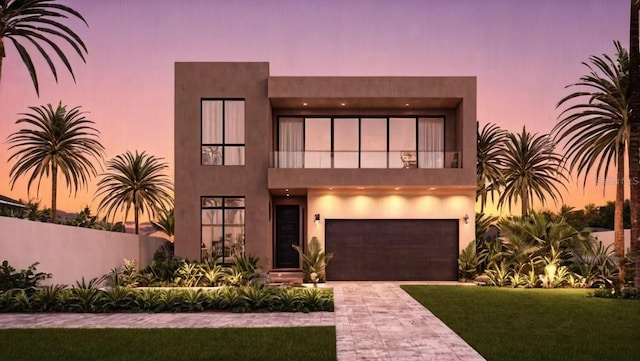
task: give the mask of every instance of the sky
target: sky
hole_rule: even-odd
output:
[[[0,84],[0,194],[17,199],[40,198],[45,205],[50,205],[50,180],[44,180],[38,196],[35,185],[28,193],[25,180],[10,188],[7,137],[20,129],[14,122],[30,107],[61,102],[69,107],[80,106],[99,131],[108,159],[128,151],[144,151],[164,159],[170,166],[168,173],[173,180],[174,168],[174,63],[182,61],[268,61],[272,76],[477,76],[477,116],[481,126],[490,122],[515,133],[525,128],[534,133],[548,133],[557,122],[559,112],[555,104],[571,91],[564,87],[575,82],[588,71],[582,64],[592,55],[615,54],[614,39],[628,48],[629,0],[409,0],[295,1],[265,0],[229,1],[207,0],[100,0],[60,0],[83,15],[89,26],[73,18],[64,22],[81,36],[88,48],[86,65],[67,48],[76,77],[75,83],[58,59],[59,83],[55,82],[45,62],[34,53],[40,81],[40,98],[36,95],[29,74],[12,44],[5,39],[6,57],[3,62]],[[592,174],[583,190],[581,181],[573,181],[563,195],[564,202],[579,209],[588,203],[602,204],[614,198],[615,188],[603,190]],[[96,179],[87,187],[71,195],[62,182],[58,194],[58,209],[76,212],[88,204],[95,212],[99,200],[94,198]],[[560,206],[551,203],[547,207],[553,210]]]

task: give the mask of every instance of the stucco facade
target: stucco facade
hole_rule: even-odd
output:
[[[476,143],[476,78],[470,77],[270,77],[268,63],[175,63],[175,222],[176,255],[197,260],[221,242],[223,253],[230,243],[243,242],[241,249],[248,254],[259,256],[264,270],[294,268],[290,254],[285,257],[291,232],[298,234],[299,245],[314,236],[327,246],[337,247],[346,240],[326,239],[325,221],[339,227],[333,220],[363,219],[373,225],[378,220],[455,220],[456,247],[458,251],[474,238],[474,223]],[[241,135],[232,135],[240,141],[228,142],[209,127],[242,117]],[[204,151],[216,151],[214,164],[203,158]],[[293,129],[300,138],[294,145],[286,138]],[[220,202],[225,204],[234,199],[234,209],[215,208]],[[427,140],[426,130],[438,133],[438,141]],[[231,125],[222,125],[218,133],[231,134]],[[345,134],[341,129],[353,125],[354,134]],[[432,150],[429,142],[438,142],[438,149]],[[233,116],[230,109],[244,106]],[[227,221],[213,221],[215,214]],[[347,144],[345,151],[338,147],[346,140]],[[336,228],[337,235],[350,231]],[[355,238],[364,236],[353,229]],[[234,233],[241,226],[241,237]]]

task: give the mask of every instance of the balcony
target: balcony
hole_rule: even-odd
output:
[[[408,189],[427,189],[431,187],[450,187],[476,189],[475,167],[462,168],[461,152],[388,152],[338,152],[308,151],[306,152],[272,152],[271,166],[268,170],[268,188],[275,191],[289,189],[305,190],[309,189],[367,187],[386,189],[401,187]]]
[[[428,169],[461,168],[460,152],[446,152],[384,151],[312,151],[290,152],[286,151],[280,152],[272,152],[270,168],[299,169],[323,169],[327,168],[344,169]]]

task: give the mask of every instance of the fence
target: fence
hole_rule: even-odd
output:
[[[113,268],[123,264],[123,259],[137,260],[142,268],[146,266],[152,258],[153,254],[165,240],[161,238],[114,232],[105,231],[4,217],[0,217],[0,261],[7,260],[9,264],[18,270],[24,269],[35,262],[39,262],[38,271],[50,273],[54,276],[46,283],[55,284],[73,284],[83,277],[87,280],[92,278],[102,276]]]

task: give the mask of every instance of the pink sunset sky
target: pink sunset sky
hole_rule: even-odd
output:
[[[68,51],[77,79],[76,84],[58,60],[59,84],[55,82],[45,63],[37,58],[41,95],[37,97],[27,71],[12,44],[5,39],[7,54],[3,64],[0,91],[0,194],[17,199],[36,198],[35,186],[27,195],[26,180],[10,190],[7,136],[19,129],[14,121],[31,106],[62,102],[70,107],[81,105],[100,132],[107,160],[128,150],[144,151],[165,159],[170,165],[169,175],[173,178],[174,61],[268,61],[273,76],[477,76],[477,115],[481,125],[491,121],[510,131],[520,131],[524,125],[532,132],[548,133],[557,121],[556,103],[569,92],[564,86],[577,81],[587,70],[581,63],[591,55],[614,54],[613,40],[619,40],[628,48],[629,0],[525,0],[313,1],[105,0],[101,1],[67,0],[61,2],[79,11],[87,20],[89,27],[74,19],[65,22],[83,38],[89,50],[86,64]],[[602,204],[614,197],[613,185],[603,196],[602,186],[595,186],[596,176],[592,174],[585,191],[574,181],[563,196],[565,203],[580,208],[590,202]],[[58,196],[58,209],[75,212],[88,204],[95,212],[98,201],[93,199],[95,183],[69,196],[62,181]],[[50,205],[50,180],[44,180],[40,193],[43,204]],[[547,206],[552,209],[559,207],[552,203]]]

